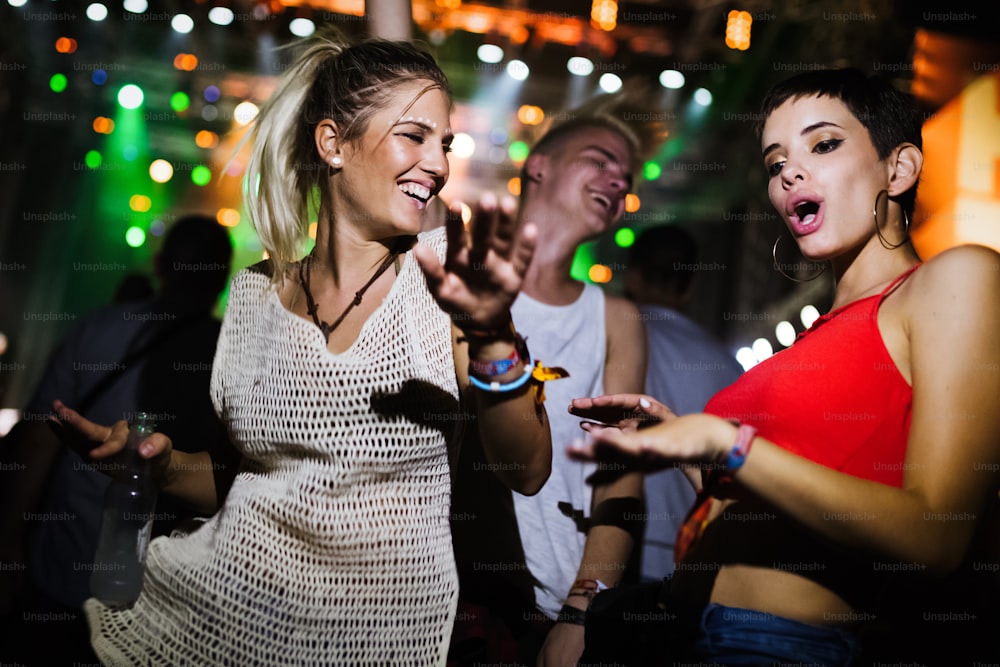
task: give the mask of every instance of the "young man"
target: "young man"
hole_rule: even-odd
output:
[[[530,497],[514,494],[503,504],[483,500],[490,495],[489,464],[474,456],[475,446],[467,447],[459,469],[453,513],[453,526],[462,582],[461,603],[452,652],[452,665],[475,659],[517,659],[521,665],[576,665],[584,651],[583,615],[594,592],[619,583],[641,534],[642,475],[623,474],[597,485],[587,481],[597,468],[568,460],[563,451],[569,443],[584,436],[577,419],[565,410],[572,398],[622,392],[643,393],[646,362],[645,337],[638,311],[630,301],[605,295],[600,288],[573,279],[570,272],[577,247],[614,228],[623,215],[641,142],[630,128],[608,117],[577,117],[551,130],[537,142],[522,169],[520,217],[538,227],[537,249],[511,313],[518,329],[527,339],[532,356],[546,366],[564,368],[570,376],[544,385],[552,433],[553,453],[552,474],[539,493]],[[496,617],[503,619],[506,631],[485,637],[468,626],[496,627]],[[474,639],[487,647],[476,654]],[[510,530],[511,519],[516,518],[516,534]]]

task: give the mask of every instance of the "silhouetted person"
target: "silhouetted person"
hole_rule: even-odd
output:
[[[692,286],[699,260],[699,248],[695,236],[678,225],[664,225],[645,229],[629,249],[627,265],[624,274],[624,294],[639,307],[647,338],[648,363],[646,377],[646,392],[669,407],[677,415],[700,412],[713,395],[736,380],[743,371],[735,359],[713,335],[685,314],[692,295]],[[645,481],[647,516],[641,555],[640,578],[655,580],[671,574],[674,568],[673,549],[677,532],[696,497],[693,488],[678,469],[669,469],[647,475]]]
[[[10,562],[27,565],[27,579],[16,598],[14,619],[4,627],[15,636],[1,650],[28,664],[68,664],[94,660],[80,606],[90,596],[89,583],[102,520],[103,496],[114,464],[92,462],[65,442],[47,420],[54,399],[62,400],[94,418],[113,423],[141,411],[153,413],[159,430],[170,434],[182,447],[213,452],[221,489],[229,488],[225,477],[234,474],[236,457],[210,402],[209,381],[220,325],[211,313],[228,278],[233,247],[228,232],[210,217],[194,215],[181,218],[170,228],[153,266],[160,288],[152,298],[114,303],[87,315],[54,348],[42,378],[19,423],[2,443],[4,461],[20,467],[3,493],[3,535]],[[153,535],[165,534],[203,513],[162,493],[157,505]]]
[[[150,298],[155,294],[155,290],[152,280],[146,274],[140,273],[130,273],[125,275],[116,288],[112,301],[114,303],[120,303],[145,299]]]

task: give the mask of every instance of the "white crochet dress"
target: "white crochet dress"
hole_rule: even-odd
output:
[[[150,544],[143,593],[133,608],[117,612],[92,599],[85,604],[95,650],[106,665],[231,665],[235,667],[290,665],[444,665],[457,599],[457,580],[449,528],[450,478],[447,447],[452,438],[458,402],[449,320],[430,297],[422,274],[411,253],[382,305],[367,321],[353,346],[341,354],[330,354],[316,325],[284,309],[267,276],[247,268],[234,277],[217,351],[212,380],[212,401],[246,459],[222,509],[205,525],[186,537],[160,538]],[[444,244],[443,229],[420,236],[441,254]]]

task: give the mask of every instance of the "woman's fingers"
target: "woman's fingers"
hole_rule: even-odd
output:
[[[534,255],[537,245],[538,230],[534,224],[528,223],[524,227],[514,242],[513,251],[511,254],[511,260],[514,271],[518,277],[523,279]]]
[[[414,246],[413,253],[424,275],[431,293],[437,295],[438,291],[446,276],[445,268],[440,264],[434,251],[419,243]],[[451,243],[449,240],[449,254],[451,251]]]
[[[116,454],[124,449],[127,441],[129,428],[126,421],[122,420],[117,422],[111,427],[104,427],[112,429],[109,436],[98,446],[90,450],[88,453],[91,458],[98,459],[103,459]]]
[[[447,243],[444,270],[452,270],[462,262],[467,260],[466,232],[462,217],[462,203],[457,201],[452,203],[446,215],[446,237]]]
[[[490,192],[485,192],[481,198],[475,210],[472,218],[470,248],[469,259],[472,264],[472,269],[481,268],[485,266],[488,252],[491,248],[496,222],[498,204],[495,195]]]
[[[102,425],[87,419],[57,399],[53,404],[59,424],[70,429],[86,440],[85,448],[89,448],[85,453],[95,459],[104,459],[120,452],[124,449],[128,439],[129,425],[125,420],[121,420],[110,426]],[[169,451],[172,443],[168,437],[160,433],[154,433],[140,444],[140,455],[146,458],[153,458]],[[95,443],[100,443],[94,448]]]
[[[517,239],[517,229],[518,225],[517,214],[517,206],[512,197],[505,196],[500,201],[496,209],[493,233],[490,239],[490,244],[495,253],[501,258],[510,259]]]
[[[632,422],[635,427],[642,428],[675,417],[670,409],[649,396],[638,394],[618,394],[572,399],[568,412],[577,416],[611,425],[624,427],[626,422]]]
[[[128,424],[123,419],[111,426],[99,424],[87,419],[60,401],[55,399],[53,405],[56,415],[53,421],[66,431],[69,435],[65,442],[79,453],[95,459],[104,459],[117,453],[124,448],[128,433]]]
[[[94,423],[67,406],[59,400],[54,400],[53,407],[59,423],[70,428],[86,439],[92,442],[104,442],[112,436],[113,427]]]

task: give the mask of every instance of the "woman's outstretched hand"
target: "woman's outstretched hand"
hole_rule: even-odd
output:
[[[594,397],[573,399],[569,407],[570,413],[599,424],[614,427],[626,432],[630,432],[651,426],[661,422],[676,418],[675,414],[666,406],[649,396],[641,394],[615,394]]]
[[[570,413],[593,420],[580,425],[590,436],[567,447],[567,455],[574,460],[614,464],[614,468],[624,468],[652,472],[676,466],[723,464],[735,440],[736,426],[725,420],[709,414],[694,414],[678,417],[662,404],[645,395],[620,394],[592,398],[574,399],[570,406]]]
[[[110,426],[98,424],[87,419],[58,400],[52,403],[56,416],[52,418],[54,427],[61,432],[65,439],[85,458],[113,462],[115,457],[120,455],[127,442],[129,426],[125,420],[121,420]],[[161,486],[166,483],[172,451],[171,439],[162,433],[154,433],[140,443],[139,456],[152,460],[154,480]]]
[[[465,229],[460,214],[461,204],[453,204],[447,218],[447,249],[444,265],[440,263],[432,250],[418,244],[415,249],[415,256],[425,275],[429,289],[440,307],[450,314],[458,328],[492,331],[503,329],[509,320],[509,310],[521,287],[525,273],[535,251],[537,229],[530,223],[519,229],[515,202],[509,196],[498,202],[493,193],[486,193],[475,208],[469,231]]]

